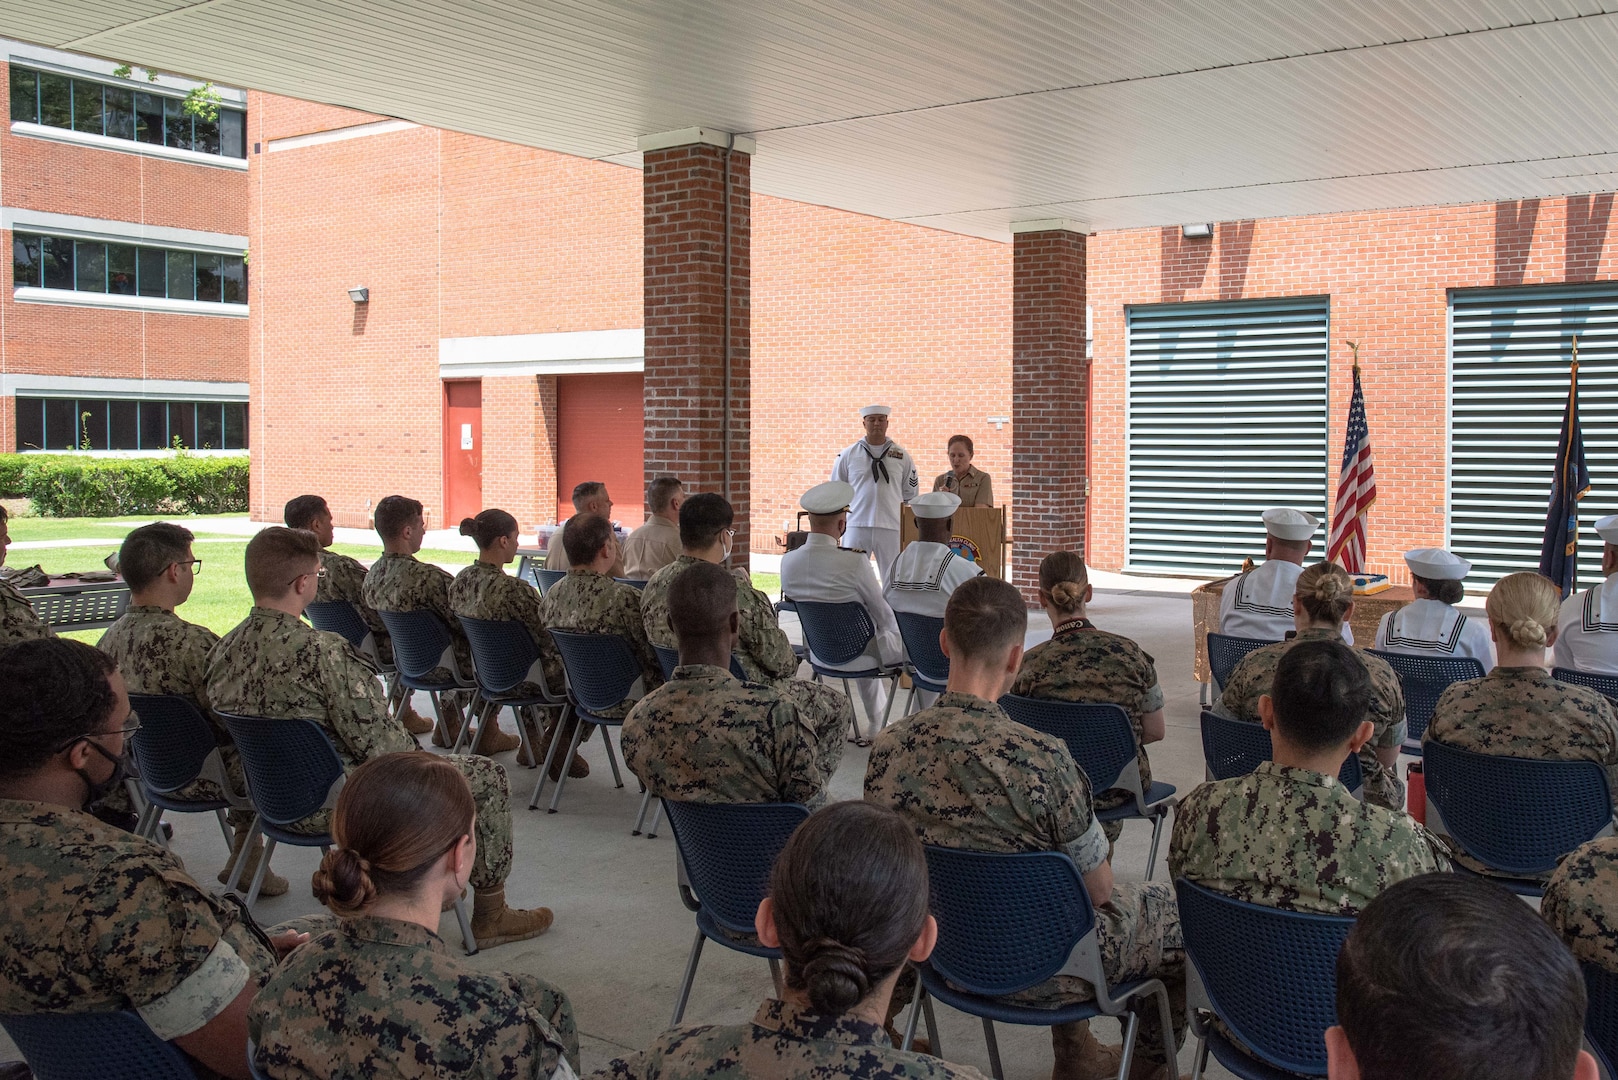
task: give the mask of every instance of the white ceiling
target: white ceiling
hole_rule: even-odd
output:
[[[1098,229],[1582,193],[1618,189],[1618,0],[547,0],[15,0],[0,6],[1,36],[633,166],[638,135],[701,125],[755,136],[755,191],[1004,240],[1014,221],[1065,217]]]

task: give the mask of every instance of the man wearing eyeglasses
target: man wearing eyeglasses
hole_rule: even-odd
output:
[[[192,554],[193,533],[181,526],[159,521],[133,530],[126,536],[119,550],[119,569],[131,591],[131,606],[101,637],[97,647],[114,660],[131,693],[178,695],[196,705],[210,723],[227,777],[240,796],[247,792],[239,755],[223,723],[210,711],[206,685],[207,656],[219,639],[211,630],[178,617],[174,611],[188,600],[203,562]],[[253,818],[251,810],[231,808],[226,814],[234,832],[232,854],[217,879],[225,884],[248,838]],[[227,797],[212,780],[198,780],[174,793],[177,798],[217,800]],[[261,893],[267,896],[282,896],[288,889],[286,879],[267,871]],[[251,881],[265,846],[260,838],[248,852],[242,880]]]

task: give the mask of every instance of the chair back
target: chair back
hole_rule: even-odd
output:
[[[1259,723],[1226,718],[1206,709],[1201,713],[1201,730],[1206,766],[1213,779],[1220,780],[1246,775],[1254,771],[1259,763],[1273,759],[1273,745],[1269,732]],[[1337,776],[1350,792],[1358,792],[1363,786],[1363,769],[1356,753],[1349,753]]]
[[[810,814],[806,807],[796,804],[707,804],[663,800],[686,879],[702,909],[722,928],[735,934],[752,934],[759,902],[767,895],[769,876],[777,856],[798,825]]]
[[[526,626],[518,620],[489,620],[462,616],[459,621],[465,631],[472,654],[475,679],[484,696],[492,698],[516,689],[526,681],[540,655],[538,647]]]
[[[1515,758],[1478,753],[1430,740],[1424,746],[1424,772],[1429,824],[1453,837],[1468,854],[1492,868],[1513,876],[1532,877],[1550,872],[1564,855],[1613,827],[1613,808],[1604,769],[1596,762]]]
[[[998,701],[1012,719],[1035,730],[1061,739],[1089,780],[1095,795],[1116,786],[1123,771],[1137,760],[1138,752],[1132,727],[1126,712],[1117,704],[1081,704],[1007,694]]]
[[[653,648],[659,662],[665,682],[672,680],[675,668],[679,666],[679,656],[678,649],[653,643]]]
[[[552,629],[550,633],[560,652],[567,675],[569,694],[580,709],[587,713],[596,714],[611,709],[625,700],[642,672],[628,641],[619,635],[584,633]]]
[[[1552,676],[1560,681],[1593,689],[1614,702],[1618,702],[1618,675],[1606,675],[1587,672],[1561,667],[1552,668]]]
[[[566,577],[568,571],[560,570],[550,570],[536,566],[533,570],[533,580],[542,595]]]
[[[647,584],[647,579],[615,578],[614,580],[619,583],[631,586],[637,590],[644,590]]]
[[[947,684],[951,664],[940,645],[939,636],[943,626],[943,618],[907,612],[894,612],[913,674],[922,682],[928,684],[924,689],[941,691]]]
[[[410,680],[423,680],[440,666],[455,667],[452,646],[453,640],[448,628],[438,615],[426,609],[409,611],[378,611],[379,615],[388,631],[392,645],[395,664],[401,676]]]
[[[279,827],[299,822],[325,807],[335,785],[344,775],[343,764],[327,735],[314,721],[303,719],[275,719],[220,713],[242,759],[253,807],[265,821]]]
[[[1608,1076],[1618,1075],[1614,1070],[1618,1065],[1618,974],[1605,970],[1585,960],[1582,965],[1587,990],[1588,1002],[1585,1025],[1587,1040],[1600,1058]]]
[[[1291,912],[1232,899],[1181,878],[1175,881],[1187,958],[1207,1004],[1240,1041],[1268,1065],[1307,1076],[1326,1075],[1324,1031],[1335,1024],[1335,969],[1338,953],[1355,920],[1351,917]]]
[[[53,1013],[0,1016],[0,1024],[12,1038],[37,1080],[82,1080],[88,1076],[103,1080],[197,1080],[197,1075],[185,1055],[169,1043],[158,1038],[136,1013],[120,1011],[92,1013]]]
[[[198,778],[207,760],[217,747],[214,730],[192,702],[180,695],[155,695],[130,693],[128,698],[142,725],[132,736],[131,747],[142,784],[154,792],[165,794],[176,791]]]
[[[938,923],[938,941],[929,963],[936,972],[964,991],[986,997],[1000,997],[1034,986],[1065,968],[1076,945],[1095,927],[1094,913],[1080,873],[1068,855],[1055,852],[996,854],[958,850],[928,845],[925,849],[930,882],[930,907]]]
[[[311,624],[318,629],[337,633],[344,637],[354,648],[364,651],[366,638],[373,633],[355,605],[348,601],[337,600],[310,603],[304,612]]]
[[[1221,692],[1227,683],[1231,674],[1241,659],[1256,649],[1276,642],[1233,636],[1210,632],[1206,642],[1210,668],[1216,689]]]
[[[1482,677],[1485,673],[1482,662],[1473,657],[1434,657],[1391,652],[1372,649],[1371,653],[1387,662],[1399,676],[1406,707],[1407,740],[1419,742],[1430,721],[1439,698],[1453,682]]]
[[[806,641],[816,661],[826,665],[844,665],[862,656],[875,635],[875,627],[863,604],[855,602],[829,603],[800,600],[796,602],[796,611]]]

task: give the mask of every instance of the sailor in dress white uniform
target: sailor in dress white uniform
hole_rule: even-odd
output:
[[[1282,640],[1296,628],[1293,603],[1297,581],[1303,570],[1302,564],[1310,549],[1311,539],[1320,524],[1313,515],[1290,508],[1271,508],[1260,515],[1266,528],[1265,562],[1226,584],[1221,597],[1219,634],[1273,642]],[[1345,620],[1341,632],[1346,643],[1353,645],[1353,631]]]
[[[1602,560],[1603,582],[1564,601],[1560,611],[1558,636],[1553,649],[1554,665],[1592,673],[1618,675],[1618,515],[1610,515],[1597,520],[1594,527],[1605,543]]]
[[[847,532],[843,539],[849,547],[870,552],[875,559],[877,571],[884,588],[891,579],[891,567],[900,550],[900,506],[911,501],[919,491],[919,478],[915,462],[903,447],[886,437],[891,407],[871,404],[860,411],[866,437],[839,453],[831,473],[831,480],[849,483],[854,492],[849,511]]]
[[[1414,601],[1384,616],[1379,624],[1374,647],[1385,651],[1437,657],[1470,657],[1478,659],[1486,672],[1494,666],[1493,647],[1486,620],[1470,618],[1452,606],[1464,597],[1462,581],[1471,568],[1470,563],[1441,548],[1421,548],[1406,552],[1404,558],[1411,572]]]
[[[884,595],[892,611],[918,614],[941,619],[951,595],[959,585],[984,573],[978,564],[960,555],[948,545],[952,534],[953,514],[962,501],[955,493],[939,491],[916,496],[910,504],[916,520],[918,539],[902,550],[895,562]],[[929,708],[939,695],[917,687],[919,708]]]

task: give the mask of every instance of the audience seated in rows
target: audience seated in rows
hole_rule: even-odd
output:
[[[648,487],[646,501],[650,514],[642,525],[631,532],[624,542],[624,575],[630,580],[645,581],[677,558],[681,551],[679,520],[681,505],[686,497],[681,480],[672,476],[659,476]]]

